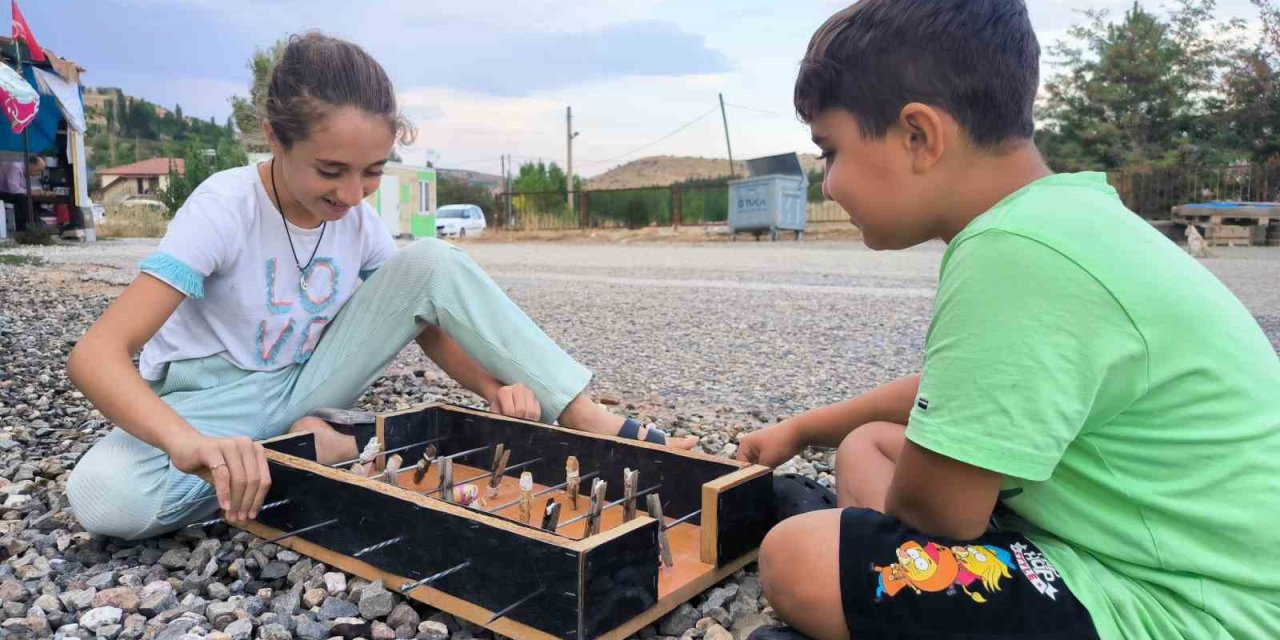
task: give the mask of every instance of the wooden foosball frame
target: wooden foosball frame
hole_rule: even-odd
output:
[[[771,473],[766,467],[614,437],[597,435],[440,404],[433,404],[376,417],[376,454],[364,456],[381,471],[372,478],[317,463],[312,434],[291,434],[265,442],[273,482],[263,511],[244,529],[326,564],[370,580],[379,580],[409,597],[509,637],[533,640],[628,637],[755,559],[774,512]],[[576,507],[567,495],[566,461],[571,455],[580,466],[581,492]],[[466,504],[456,487],[476,485],[482,498]],[[559,505],[555,524],[543,519],[552,502]],[[660,504],[656,519],[646,514],[645,501]],[[537,481],[522,490],[519,476],[525,473]],[[511,460],[498,463],[500,443]]]

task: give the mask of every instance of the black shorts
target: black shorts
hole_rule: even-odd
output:
[[[964,543],[922,535],[893,518],[867,509],[844,509],[841,518],[839,558],[843,609],[852,638],[975,639],[1096,640],[1098,636],[1088,613],[1034,545],[1017,533],[990,531],[977,540]]]

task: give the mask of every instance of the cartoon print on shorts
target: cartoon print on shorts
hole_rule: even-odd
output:
[[[909,588],[916,594],[944,592],[948,595],[955,595],[957,586],[976,603],[985,603],[988,598],[973,589],[980,588],[990,595],[1001,590],[1001,579],[1010,579],[1011,555],[1008,551],[988,545],[946,547],[929,541],[923,546],[915,541],[906,541],[896,550],[897,561],[887,566],[872,565],[871,570],[879,575],[875,601],[894,597],[904,589]]]

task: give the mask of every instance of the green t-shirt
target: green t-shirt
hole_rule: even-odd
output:
[[[970,223],[952,242],[945,253],[917,403],[910,417],[907,438],[925,449],[1005,475],[1005,488],[1023,492],[1002,502],[1016,514],[1005,528],[1026,532],[1089,611],[1103,639],[1280,639],[1280,359],[1250,313],[1212,273],[1125,208],[1102,174],[1055,175],[1028,185]]]

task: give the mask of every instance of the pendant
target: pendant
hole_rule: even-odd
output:
[[[301,288],[304,292],[308,290],[308,282],[304,275],[304,277],[300,280]]]
[[[308,290],[309,267],[305,268],[298,266],[299,270],[300,278],[300,287],[304,292]]]

